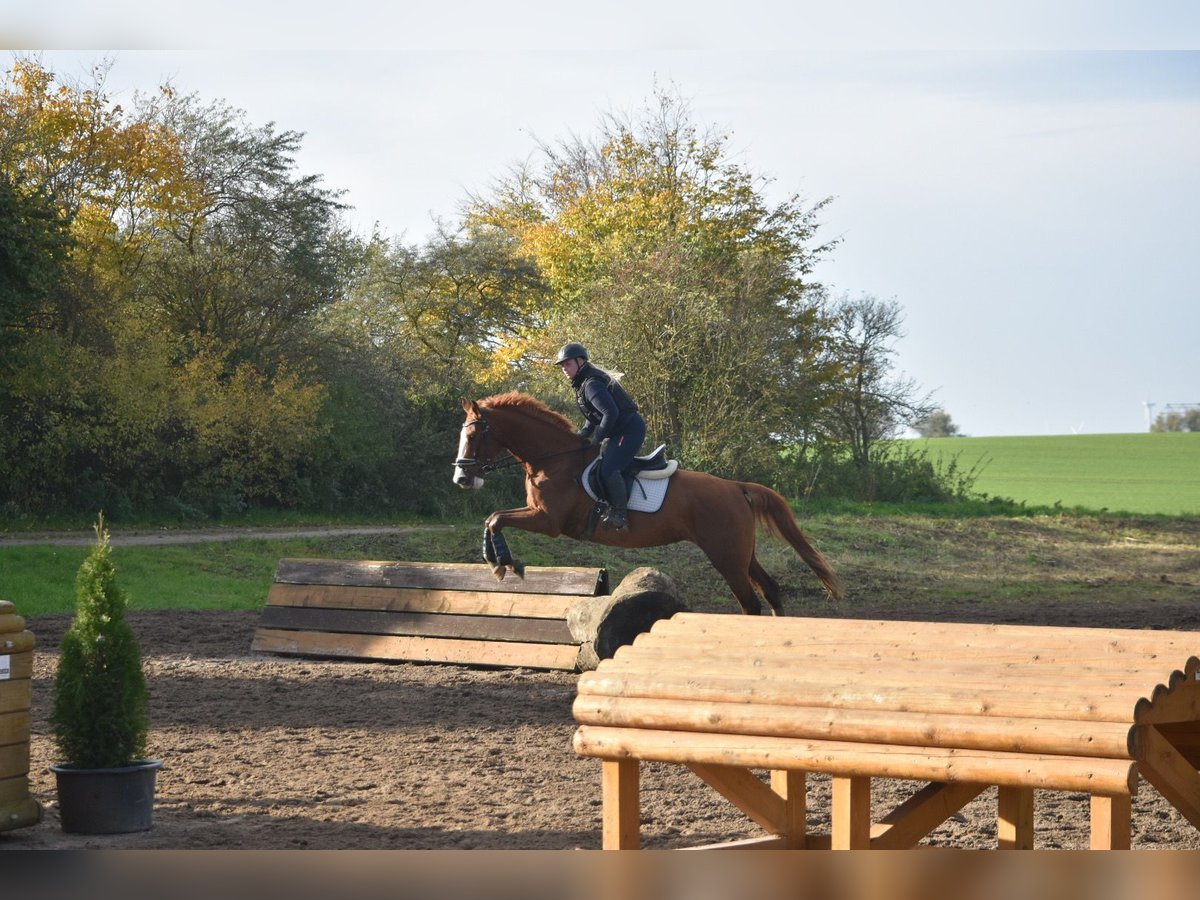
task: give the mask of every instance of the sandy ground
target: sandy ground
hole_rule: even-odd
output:
[[[0,835],[0,848],[328,849],[558,849],[599,848],[601,807],[599,761],[577,757],[571,748],[575,675],[428,665],[310,661],[253,654],[249,650],[257,612],[130,613],[141,647],[152,695],[151,752],[165,763],[159,775],[154,829],[118,836],[73,836],[61,832],[50,765],[54,760],[47,722],[58,643],[70,617],[57,615],[28,621],[40,644],[35,654],[31,790],[45,808],[41,824]],[[689,846],[762,835],[758,827],[680,766],[647,765],[643,777],[643,842],[650,848]],[[1134,805],[1134,846],[1138,848],[1200,849],[1200,834],[1144,782]],[[1036,812],[1037,847],[1085,849],[1089,840],[1087,795],[1038,792]],[[995,847],[996,798],[993,788],[942,826],[925,843],[974,848]],[[829,781],[810,778],[809,824],[812,831],[829,831]],[[918,787],[913,783],[876,780],[874,799],[878,818]]]

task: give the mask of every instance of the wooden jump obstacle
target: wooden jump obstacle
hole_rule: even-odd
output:
[[[748,843],[788,848],[897,849],[911,847],[990,786],[998,786],[998,847],[1032,849],[1035,790],[1082,792],[1090,795],[1092,849],[1129,848],[1131,841],[1131,799],[1143,777],[1194,826],[1200,825],[1200,635],[1192,632],[813,619],[765,619],[683,613],[659,623],[580,679],[574,708],[576,753],[602,759],[603,845],[607,850],[640,846],[639,765],[642,760],[683,764],[765,829],[769,837]],[[831,834],[806,832],[806,775],[810,771],[831,775]],[[876,823],[871,818],[871,778],[912,780],[928,784]],[[753,769],[769,770],[769,786]]]
[[[15,613],[13,603],[0,600],[0,832],[33,825],[40,821],[42,812],[40,805],[30,795],[28,781],[30,758],[31,703],[32,699],[32,659],[35,642],[34,635],[25,628],[25,620]]]
[[[524,579],[511,576],[499,583],[486,564],[467,564],[284,559],[279,562],[263,614],[252,641],[252,650],[297,656],[431,662],[576,671],[590,668],[656,621],[683,608],[666,576],[651,570],[636,570],[610,595],[607,572],[601,568],[526,567]]]

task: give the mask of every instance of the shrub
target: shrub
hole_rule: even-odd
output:
[[[51,721],[57,746],[67,764],[84,769],[122,767],[144,758],[148,728],[148,695],[136,640],[124,617],[127,598],[117,585],[115,568],[110,558],[109,535],[101,515],[96,526],[97,543],[79,569],[76,581],[76,606],[74,620],[62,640]]]

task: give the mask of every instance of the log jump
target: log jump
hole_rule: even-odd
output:
[[[607,572],[601,568],[526,567],[525,577],[497,582],[489,565],[479,564],[283,559],[279,563],[250,649],[289,656],[425,662],[574,671],[590,669],[659,620],[685,608],[671,579],[652,569],[635,569],[610,594]]]
[[[576,753],[602,760],[603,846],[608,850],[640,847],[639,764],[646,760],[684,765],[766,830],[760,844],[790,848],[899,849],[913,846],[989,787],[998,786],[997,836],[1002,849],[1032,849],[1035,790],[1069,791],[1090,794],[1092,849],[1118,849],[1130,847],[1132,802],[1141,778],[1152,784],[1192,825],[1200,828],[1200,638],[1193,632],[814,619],[759,619],[685,612],[657,624],[580,678],[574,710]],[[831,834],[806,833],[806,776],[810,772],[828,774],[832,782]],[[878,822],[872,821],[870,785],[874,777],[927,783]],[[769,785],[752,770],[770,771]]]
[[[31,713],[34,636],[25,626],[25,619],[16,614],[14,605],[8,601],[0,601],[0,832],[35,825],[41,820],[42,810],[40,804],[30,796],[28,780],[30,760]]]

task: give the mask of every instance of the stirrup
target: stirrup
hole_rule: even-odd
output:
[[[606,527],[619,532],[627,532],[629,529],[626,512],[625,510],[619,510],[610,508],[606,513],[602,520]]]

